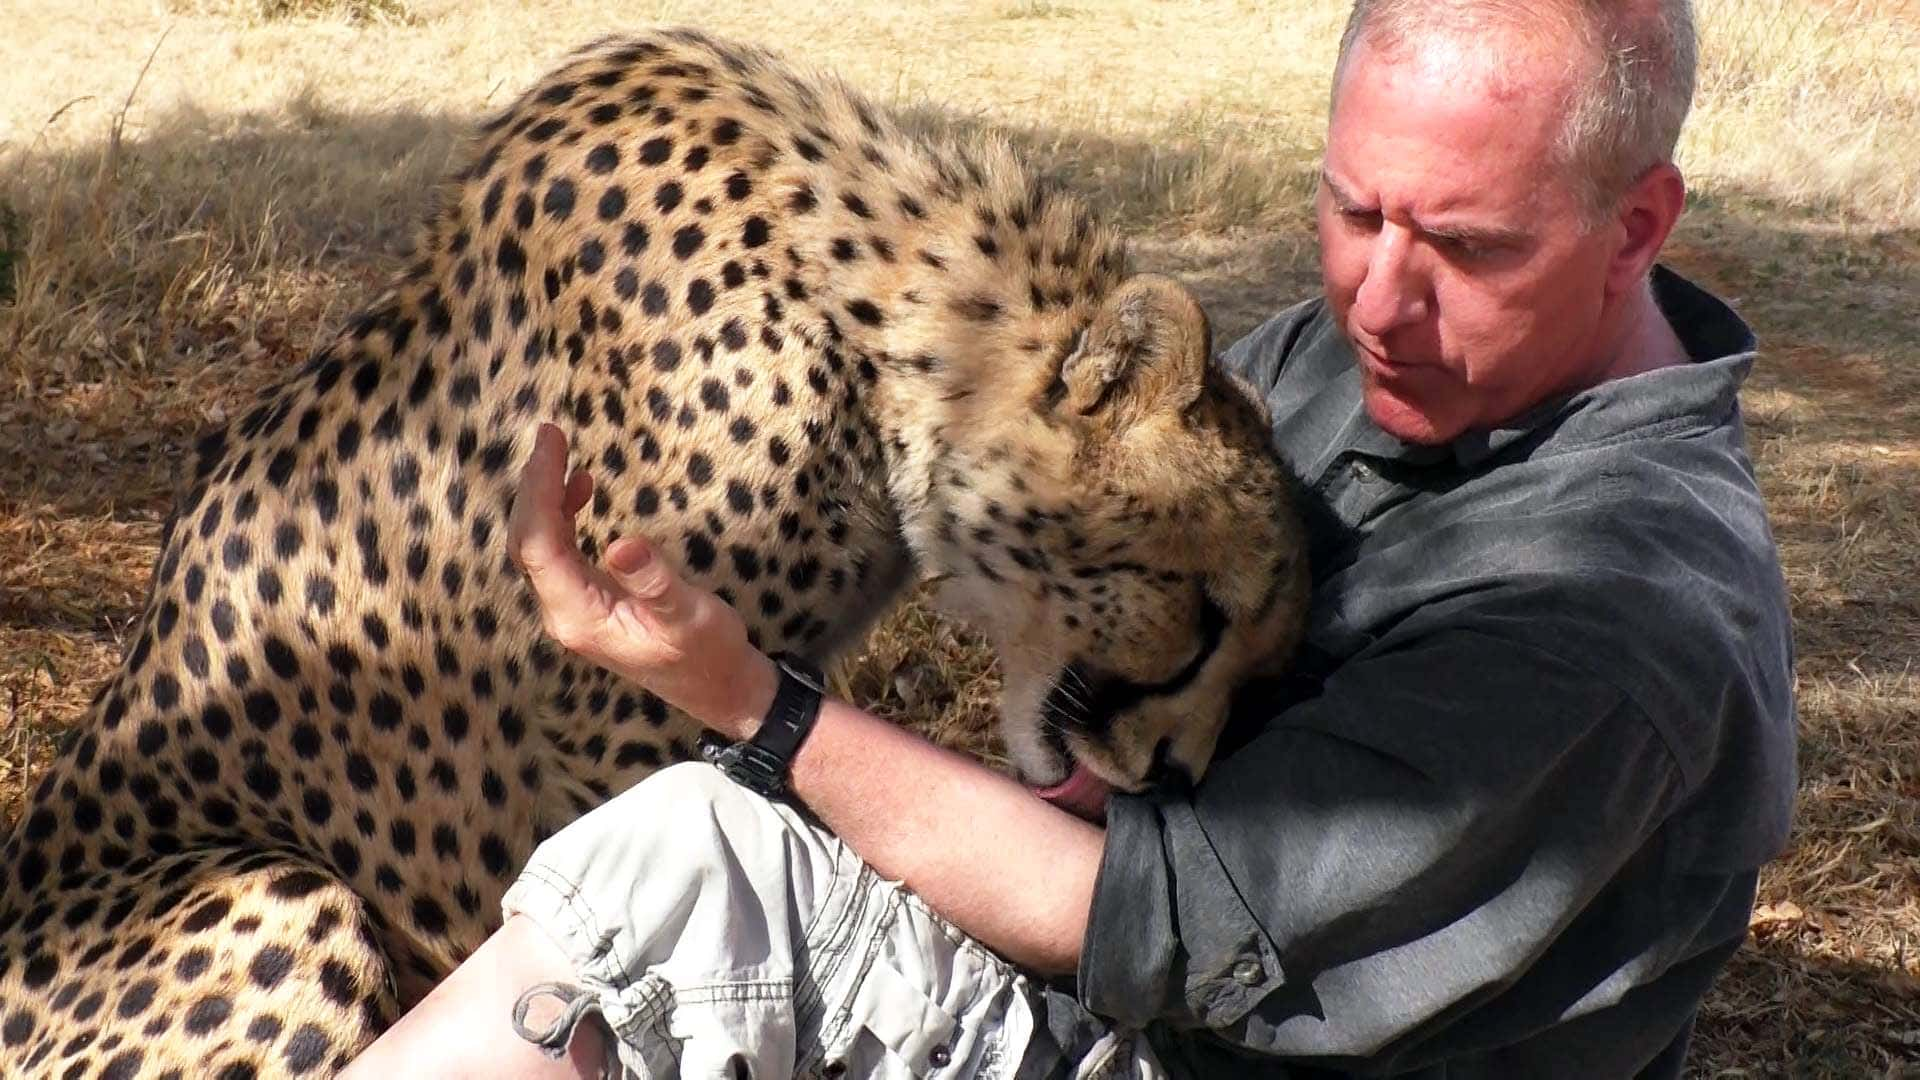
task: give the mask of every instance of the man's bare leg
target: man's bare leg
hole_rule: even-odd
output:
[[[515,1032],[511,1017],[516,1003],[528,989],[542,983],[574,984],[578,976],[567,956],[529,919],[516,915],[342,1073],[349,1080],[390,1080],[395,1077],[428,1076],[449,1078],[522,1077],[532,1080],[600,1080],[607,1058],[607,1030],[597,1015],[589,1015],[578,1025],[564,1058],[556,1060]],[[525,1025],[536,1032],[547,1028],[565,1007],[559,1000],[545,995],[532,1006]]]

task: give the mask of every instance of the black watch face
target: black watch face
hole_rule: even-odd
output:
[[[723,752],[719,766],[733,781],[750,790],[770,798],[780,795],[784,790],[784,764],[765,751],[748,743],[736,743]]]

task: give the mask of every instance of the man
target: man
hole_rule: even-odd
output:
[[[1692,92],[1694,36],[1685,0],[1529,4],[1362,0],[1343,40],[1318,203],[1325,295],[1265,324],[1226,357],[1266,394],[1310,515],[1315,613],[1298,673],[1284,684],[1248,687],[1213,767],[1195,789],[1113,798],[1102,830],[1037,800],[1016,784],[831,700],[792,760],[789,802],[761,800],[703,765],[669,769],[554,838],[508,897],[507,927],[361,1063],[371,1071],[412,1056],[453,1068],[593,1073],[603,1059],[588,1013],[606,1017],[626,1066],[644,1075],[1029,1075],[1678,1077],[1698,1001],[1743,937],[1759,868],[1785,841],[1794,780],[1789,623],[1777,559],[1746,454],[1736,392],[1752,360],[1751,334],[1730,309],[1654,263],[1685,202],[1672,151]],[[614,546],[603,569],[583,563],[566,520],[586,499],[556,432],[544,432],[525,477],[513,542],[563,640],[738,740],[758,731],[782,679],[717,599],[687,588],[637,540]]]

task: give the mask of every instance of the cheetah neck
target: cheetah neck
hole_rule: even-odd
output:
[[[834,173],[824,171],[799,183],[822,207],[802,246],[822,254],[826,273],[786,287],[787,296],[805,295],[864,378],[866,410],[881,435],[888,501],[920,578],[1018,572],[1007,559],[1020,549],[995,536],[1037,485],[1070,489],[1069,477],[1052,475],[1071,466],[1070,432],[1056,421],[1048,393],[1074,340],[1124,273],[1125,252],[1114,233],[1097,226],[1080,202],[1032,181],[1004,148],[989,146],[975,155],[926,151],[897,165],[909,178],[889,207],[835,185]],[[807,253],[789,248],[788,261],[805,263]]]

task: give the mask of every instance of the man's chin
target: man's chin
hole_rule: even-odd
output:
[[[1369,378],[1365,380],[1364,403],[1370,417],[1383,431],[1404,442],[1417,445],[1439,445],[1449,442],[1465,428],[1445,410],[1435,408],[1400,391]]]

